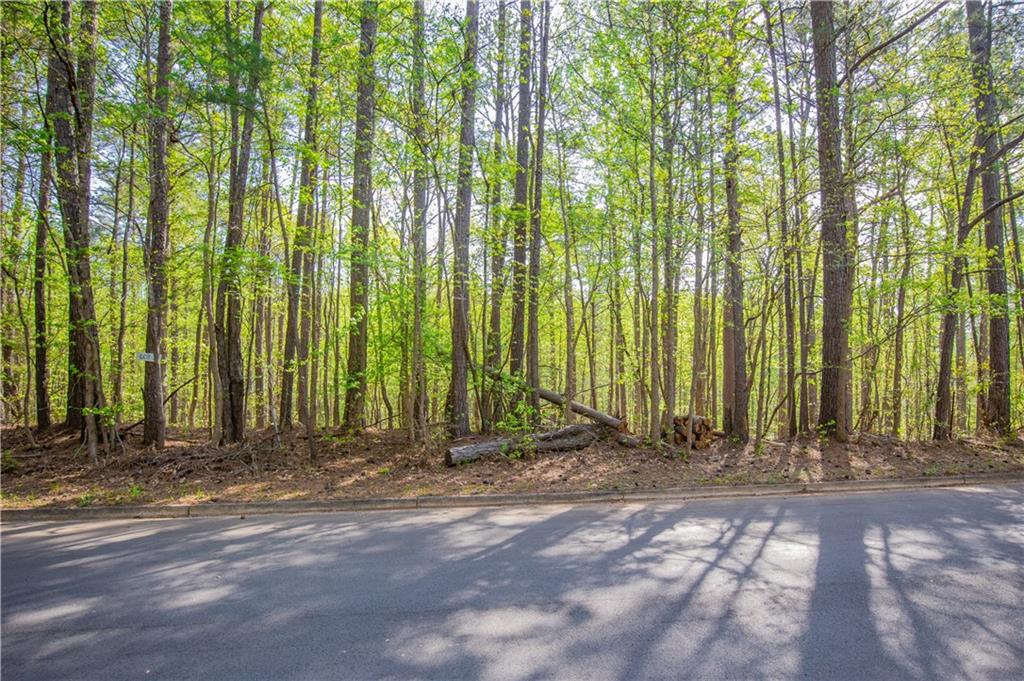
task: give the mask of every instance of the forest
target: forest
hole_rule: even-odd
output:
[[[73,435],[76,456],[95,465],[132,444],[153,452],[173,443],[215,448],[269,438],[294,444],[316,462],[319,443],[384,432],[396,443],[490,442],[485,436],[531,433],[538,451],[553,437],[590,445],[593,421],[614,428],[622,446],[686,452],[708,432],[728,447],[798,439],[845,443],[867,434],[896,441],[1014,440],[1024,421],[1024,270],[1020,243],[1024,204],[1024,4],[1007,0],[954,2],[538,0],[223,0],[8,0],[0,4],[2,107],[2,406],[5,438]]]

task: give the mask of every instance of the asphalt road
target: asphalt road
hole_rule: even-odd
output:
[[[579,679],[587,681],[649,679],[1001,679],[1024,680],[1024,484],[947,490],[638,505],[594,505],[172,520],[4,525],[2,536],[2,679],[274,679]]]

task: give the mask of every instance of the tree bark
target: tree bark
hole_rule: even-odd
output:
[[[150,192],[148,211],[148,295],[146,349],[155,359],[145,363],[143,445],[163,448],[166,435],[166,417],[164,409],[164,364],[163,349],[167,295],[166,261],[169,247],[169,185],[167,167],[169,80],[172,62],[170,39],[173,0],[161,0],[159,7],[159,26],[157,60],[157,73],[154,91],[150,93],[151,105],[148,130],[149,135],[149,170]]]
[[[592,444],[598,439],[599,429],[595,426],[576,424],[553,431],[514,438],[507,438],[449,448],[445,454],[445,465],[452,466],[473,461],[489,455],[507,454],[526,451],[533,452],[570,451],[584,448]]]
[[[427,412],[426,375],[423,344],[423,325],[426,295],[426,267],[427,251],[426,228],[427,185],[425,128],[424,121],[425,95],[424,72],[425,67],[424,8],[423,0],[415,0],[414,10],[413,65],[413,91],[412,110],[414,143],[412,240],[413,244],[413,294],[412,383],[411,391],[413,403],[411,418],[413,441],[424,441],[427,436]]]
[[[744,317],[744,287],[741,263],[742,246],[738,186],[738,167],[739,153],[737,137],[739,110],[736,82],[738,76],[734,64],[734,56],[726,57],[726,70],[729,79],[727,87],[727,118],[724,142],[725,146],[724,167],[728,228],[726,267],[726,287],[724,321],[725,372],[723,421],[725,436],[744,444],[749,438],[748,412],[749,400],[746,360],[746,343]],[[735,42],[735,37],[730,27],[730,39]]]
[[[789,232],[786,167],[786,161],[781,118],[781,102],[778,73],[770,11],[766,0],[761,3],[765,18],[766,32],[772,77],[777,162],[779,178],[779,224],[783,255],[783,281],[785,332],[785,365],[784,406],[787,417],[787,437],[794,437],[797,432],[797,418],[795,372],[795,351],[796,345],[794,311],[792,299],[792,266],[794,246]],[[778,15],[780,23],[785,19],[781,10]]]
[[[849,301],[846,292],[848,287],[849,259],[846,206],[840,150],[840,131],[837,88],[835,35],[832,2],[816,0],[811,3],[811,10],[818,123],[818,150],[822,219],[822,245],[824,261],[821,393],[818,430],[844,443],[848,438],[847,405],[849,375],[845,368],[848,352]]]
[[[500,368],[502,364],[501,309],[505,286],[505,267],[507,221],[501,209],[502,191],[504,180],[503,161],[506,132],[505,125],[506,91],[505,77],[506,71],[506,41],[507,25],[506,0],[499,0],[496,30],[497,36],[497,55],[495,89],[495,115],[491,181],[489,198],[491,219],[493,226],[490,244],[490,261],[491,283],[488,324],[485,343],[485,379],[487,387],[483,392],[482,409],[482,431],[488,432],[493,424],[501,418],[501,393]]]
[[[50,187],[52,180],[52,142],[47,134],[46,143],[41,154],[39,179],[37,216],[35,228],[34,271],[33,283],[34,303],[35,400],[37,430],[44,431],[52,425],[51,407],[49,392],[49,369],[47,335],[47,307],[46,288],[47,248],[50,202]]]
[[[305,423],[308,417],[308,373],[302,368],[308,360],[308,343],[299,343],[300,324],[307,340],[310,296],[309,276],[312,265],[311,234],[313,226],[314,180],[317,171],[316,156],[316,144],[317,106],[323,1],[316,0],[314,8],[314,22],[304,120],[303,143],[300,149],[300,175],[296,235],[290,256],[284,358],[280,399],[280,418],[282,427],[291,427],[293,414],[293,385],[297,369],[299,374],[298,396],[300,421]]]
[[[467,386],[469,355],[469,233],[472,204],[472,182],[474,135],[478,17],[478,0],[466,0],[466,43],[462,67],[461,124],[454,237],[452,343],[452,370],[449,403],[449,434],[454,438],[466,436],[470,431]]]
[[[231,103],[230,110],[232,135],[229,177],[229,212],[217,299],[216,329],[220,377],[224,392],[222,439],[228,442],[240,442],[244,439],[245,421],[245,386],[241,336],[242,324],[242,297],[241,290],[242,250],[244,239],[244,212],[255,111],[255,106],[246,106],[240,134],[239,131],[239,104]],[[244,98],[255,99],[260,72],[259,61],[261,54],[263,19],[266,7],[262,0],[258,0],[255,7],[251,40],[253,53],[243,64],[249,76]],[[244,96],[239,92],[237,69],[232,67],[229,88],[236,96],[234,102],[240,101]],[[231,32],[230,5],[225,4],[226,29]],[[234,53],[231,60],[239,57]]]
[[[512,279],[512,309],[510,347],[510,374],[521,379],[524,362],[524,331],[527,276],[526,253],[527,232],[530,215],[528,205],[528,177],[530,157],[531,58],[531,43],[532,5],[531,0],[520,0],[520,40],[518,74],[518,108],[516,154],[516,166],[512,214],[514,221]]]
[[[539,312],[539,286],[541,241],[542,237],[541,226],[543,199],[543,163],[548,71],[548,35],[550,19],[550,0],[542,0],[543,17],[540,36],[539,79],[536,95],[537,103],[537,133],[533,164],[533,197],[530,214],[530,233],[528,279],[527,345],[526,355],[527,371],[527,383],[530,389],[528,399],[531,410],[531,419],[536,424],[539,420],[539,399],[536,393],[540,383],[539,340],[538,316]]]
[[[988,253],[986,279],[990,303],[988,319],[989,355],[989,375],[988,392],[983,421],[986,426],[1003,435],[1010,435],[1012,431],[1010,416],[1010,370],[1009,315],[1004,248],[1005,237],[1002,216],[1000,177],[1001,161],[995,158],[998,150],[998,115],[990,64],[991,40],[991,2],[986,16],[985,4],[977,0],[968,0],[966,4],[969,39],[972,62],[972,79],[975,90],[975,117],[980,130],[985,133],[984,154],[987,160],[981,171],[982,203],[985,227],[985,246]]]
[[[370,215],[372,196],[372,155],[374,140],[376,70],[375,62],[378,4],[376,0],[362,0],[360,25],[360,43],[357,78],[357,91],[355,145],[352,200],[350,290],[350,319],[348,343],[347,382],[343,426],[347,432],[360,432],[364,427],[367,357],[367,326],[369,273],[368,258]]]
[[[58,7],[49,3],[45,4],[47,30],[51,44],[47,78],[55,83],[48,93],[47,112],[56,147],[56,186],[63,222],[69,281],[69,396],[66,422],[69,426],[82,429],[89,457],[95,463],[98,459],[98,444],[105,428],[100,415],[106,407],[102,386],[100,348],[91,277],[89,219],[90,215],[92,140],[98,16],[96,1],[87,0],[81,4],[81,20],[77,45],[72,46],[71,27],[72,2],[66,0],[59,6],[60,17],[52,16]],[[72,61],[77,53],[77,67]]]

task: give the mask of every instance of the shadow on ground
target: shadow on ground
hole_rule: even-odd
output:
[[[3,532],[3,667],[5,679],[133,678],[579,679],[895,679],[1024,678],[1024,486],[823,498],[700,502],[687,505],[582,506],[111,523],[7,525]]]

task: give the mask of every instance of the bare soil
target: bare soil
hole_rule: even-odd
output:
[[[308,442],[298,429],[277,437],[270,431],[251,431],[245,444],[217,447],[205,444],[206,432],[172,429],[166,449],[142,448],[138,429],[96,465],[91,464],[75,433],[57,430],[34,438],[23,428],[0,429],[1,458],[0,493],[2,508],[63,507],[133,504],[191,504],[230,501],[307,499],[646,489],[699,485],[725,485],[950,475],[1024,470],[1024,439],[1004,442],[969,437],[948,443],[908,442],[863,433],[847,445],[824,444],[812,437],[737,447],[721,439],[706,449],[690,452],[626,448],[605,440],[580,451],[491,458],[451,468],[442,461],[449,442],[438,440],[422,447],[408,444],[405,432],[372,430],[355,438],[323,431],[314,439],[315,462],[310,462]],[[459,445],[483,438],[460,439]]]

